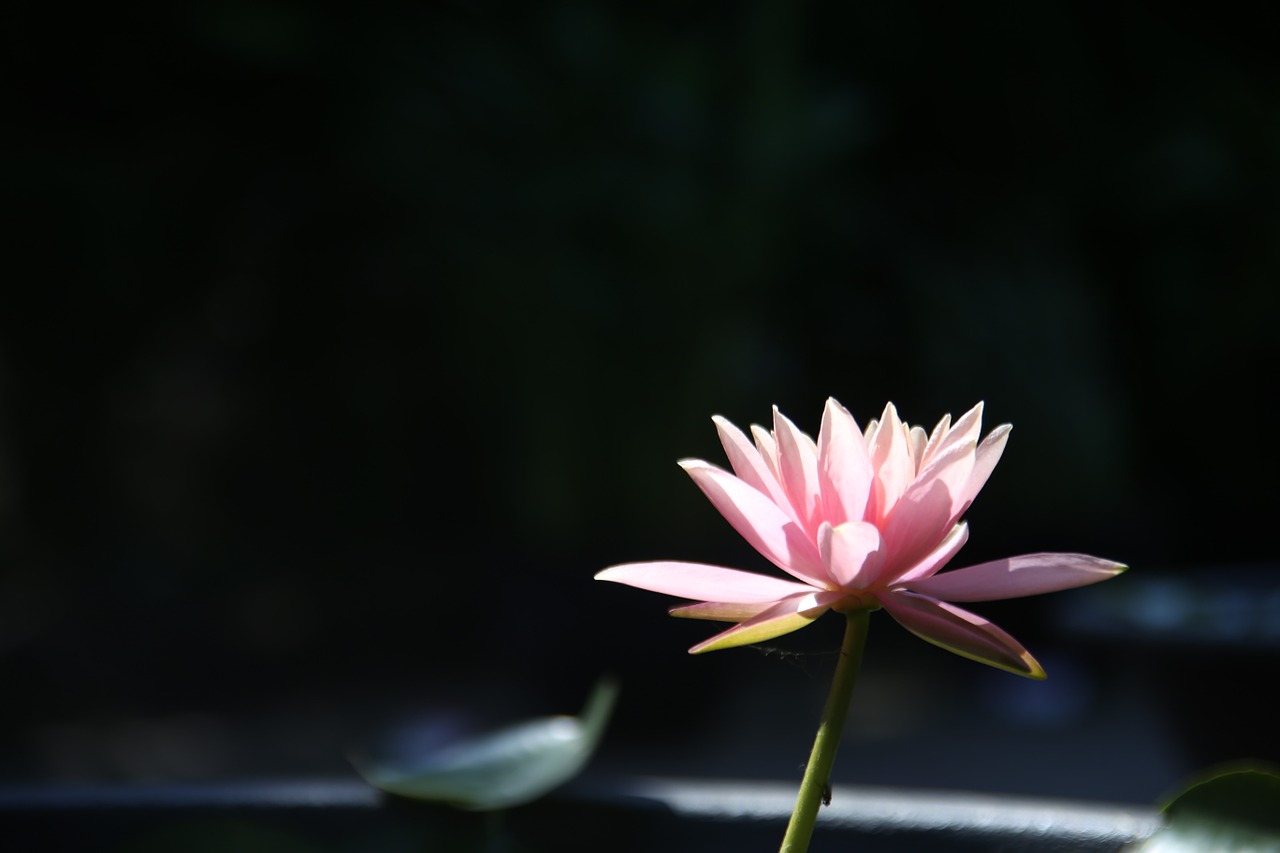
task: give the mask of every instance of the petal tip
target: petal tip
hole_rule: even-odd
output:
[[[1096,580],[1107,580],[1125,573],[1130,569],[1129,565],[1115,561],[1108,560],[1104,558],[1093,558],[1096,563],[1095,571],[1098,575],[1102,575]]]
[[[1020,656],[1013,660],[1005,661],[969,655],[959,652],[963,656],[968,657],[973,660],[1018,676],[1038,681],[1042,681],[1048,679],[1048,673],[1038,661],[1027,651],[1023,650]]]
[[[1021,662],[1027,666],[1027,670],[1024,672],[1013,670],[1015,673],[1034,680],[1047,680],[1048,674],[1037,660],[1028,652],[1024,652]]]

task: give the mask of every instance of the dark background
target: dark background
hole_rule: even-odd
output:
[[[1016,424],[1007,454],[970,515],[973,536],[957,566],[1030,550],[1086,551],[1130,563],[1114,594],[1169,630],[1153,641],[1085,592],[980,608],[1041,655],[1052,677],[1038,686],[945,655],[876,616],[844,771],[858,781],[1147,800],[1208,760],[1280,752],[1256,702],[1256,679],[1273,677],[1280,594],[1271,576],[1277,472],[1272,419],[1280,237],[1280,66],[1274,56],[1275,21],[1228,12],[1002,3],[981,12],[911,4],[657,4],[629,10],[579,3],[326,6],[235,2],[65,12],[26,3],[5,14],[4,298],[0,306],[0,664],[6,781],[178,779],[346,771],[341,749],[384,717],[430,710],[481,719],[576,710],[598,673],[618,672],[625,689],[606,754],[622,770],[796,778],[820,710],[838,619],[776,642],[787,654],[684,655],[712,626],[667,620],[664,598],[590,580],[609,563],[670,557],[765,569],[674,464],[687,455],[723,462],[710,416],[765,423],[773,403],[812,432],[830,394],[866,423],[891,398],[907,420],[927,425],[985,399],[988,425]],[[1211,585],[1187,598],[1178,578],[1249,575],[1222,624],[1258,623],[1205,647],[1178,626]],[[1239,742],[1202,744],[1198,735],[1228,728]]]

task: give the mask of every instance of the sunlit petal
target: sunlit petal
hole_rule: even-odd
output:
[[[976,448],[973,467],[963,487],[957,491],[954,498],[953,519],[958,519],[969,507],[986,482],[1001,457],[1008,440],[1012,425],[1005,424],[996,428],[981,441]]]
[[[881,534],[875,526],[866,522],[852,521],[838,526],[824,523],[819,533],[819,548],[833,580],[840,587],[846,589],[860,589],[868,585],[869,579],[874,577],[883,559]]]
[[[775,601],[755,604],[712,602],[702,602],[669,608],[668,612],[672,617],[729,622],[740,622],[753,618],[774,605]]]
[[[969,441],[951,444],[933,459],[922,474],[909,485],[883,525],[886,551],[891,555],[892,565],[900,570],[914,565],[934,549],[954,524],[953,512],[955,491],[960,489],[967,480],[973,464],[973,444]]]
[[[834,399],[828,399],[818,439],[818,474],[826,520],[834,524],[863,520],[874,474],[864,439],[852,415]]]
[[[928,435],[921,426],[912,426],[908,429],[907,436],[908,450],[913,463],[913,471],[919,471],[928,439]]]
[[[868,452],[873,447],[874,443],[875,435],[878,431],[879,425],[879,420],[874,418],[869,420],[863,431],[864,439],[867,444]]]
[[[944,454],[951,448],[959,444],[970,443],[976,447],[981,430],[981,422],[985,403],[979,402],[964,414],[949,428],[932,449],[931,456],[935,457]]]
[[[818,480],[817,451],[814,442],[774,407],[774,436],[777,442],[778,466],[782,486],[803,526],[811,536],[817,531],[820,491]]]
[[[772,602],[786,597],[814,590],[807,585],[759,574],[704,564],[668,561],[623,564],[604,569],[595,575],[595,579],[620,583],[685,599],[734,603],[749,603]]]
[[[907,436],[895,407],[890,402],[886,407],[869,449],[871,460],[876,473],[874,495],[874,508],[867,519],[879,524],[886,518],[916,474],[907,445]]]
[[[1048,593],[1088,585],[1112,578],[1127,569],[1123,564],[1086,555],[1063,553],[1039,553],[1008,558],[945,572],[905,583],[906,588],[926,595],[951,601],[969,602],[1007,599]]]
[[[772,433],[760,426],[753,424],[750,428],[752,437],[763,460],[773,475],[776,482],[781,483],[781,476],[778,461],[777,445]]]
[[[784,600],[751,618],[692,647],[689,651],[694,654],[762,642],[786,634],[804,627],[829,609],[831,603],[839,599],[843,594],[836,591],[800,595]]]
[[[1018,641],[986,619],[943,601],[905,591],[899,591],[878,596],[884,608],[898,622],[918,637],[956,654],[1026,677],[1042,679],[1047,676],[1042,667]]]
[[[928,441],[919,461],[919,467],[925,466],[936,452],[938,446],[947,434],[950,428],[951,419],[949,414],[945,414],[939,421],[930,435]]]
[[[777,506],[789,511],[790,506],[773,470],[770,463],[766,462],[759,450],[741,431],[725,418],[714,415],[713,420],[717,428],[722,444],[735,474],[745,482],[770,497]]]
[[[954,526],[938,547],[918,563],[895,579],[885,579],[889,586],[906,585],[907,581],[931,576],[946,565],[961,549],[967,541],[969,533],[967,523],[961,523]]]
[[[827,576],[815,543],[796,522],[765,495],[728,472],[699,460],[682,460],[681,464],[720,512],[743,537],[764,556],[785,571],[802,580],[821,583]]]

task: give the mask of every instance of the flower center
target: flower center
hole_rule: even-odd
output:
[[[877,610],[881,608],[881,604],[875,596],[866,592],[851,592],[831,605],[832,609],[838,612],[845,613],[857,610]]]

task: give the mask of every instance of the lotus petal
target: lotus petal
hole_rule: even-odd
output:
[[[646,590],[692,600],[740,604],[774,602],[785,597],[812,591],[807,585],[755,573],[709,565],[674,561],[624,564],[604,569],[595,575],[596,579],[621,583]]]
[[[820,510],[820,493],[817,452],[812,440],[800,432],[793,423],[774,407],[774,436],[777,443],[778,469],[782,485],[789,501],[807,534],[811,536],[816,532]]]
[[[875,475],[863,436],[851,414],[833,399],[829,399],[825,408],[818,444],[818,475],[826,518],[834,524],[863,520],[872,483]]]
[[[915,475],[915,466],[908,449],[907,434],[893,404],[888,403],[869,447],[870,457],[876,472],[873,509],[867,520],[880,524],[885,520]]]
[[[945,566],[959,551],[968,540],[968,523],[961,523],[954,526],[937,548],[915,566],[900,577],[894,584],[910,587],[905,581],[929,577]]]
[[[765,460],[758,448],[739,430],[731,423],[722,417],[716,416],[712,418],[717,428],[721,441],[734,473],[746,483],[769,497],[776,505],[785,510],[790,511],[791,507],[781,486],[769,463]],[[801,520],[793,516],[796,521]]]
[[[694,654],[762,642],[802,628],[827,611],[832,603],[842,597],[843,593],[835,592],[819,592],[790,597],[749,619],[689,649]]]
[[[1113,577],[1128,569],[1123,564],[1082,554],[1041,553],[1008,558],[945,572],[905,583],[904,587],[921,594],[950,601],[969,602],[1007,599],[1043,594],[1093,584]]]
[[[681,464],[711,501],[716,508],[743,537],[764,556],[776,565],[801,580],[820,582],[825,576],[820,555],[814,542],[796,522],[765,495],[730,473],[700,460],[683,460]]]
[[[833,582],[843,589],[858,589],[867,586],[869,579],[875,576],[883,559],[883,541],[878,529],[870,523],[859,521],[851,521],[834,527],[824,521],[819,534],[819,547]]]
[[[906,591],[892,591],[878,597],[884,608],[900,624],[922,639],[956,654],[1026,677],[1042,679],[1047,676],[1040,665],[1020,643],[986,619],[943,601]]]
[[[773,606],[776,602],[751,604],[743,603],[711,602],[701,602],[673,607],[667,611],[672,617],[731,622],[742,622],[754,617]]]

